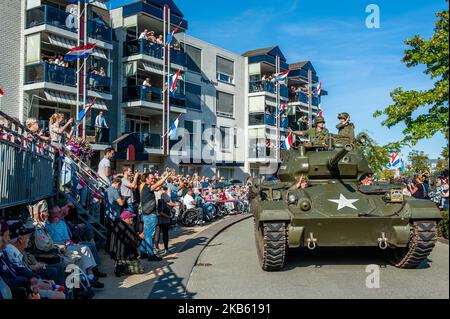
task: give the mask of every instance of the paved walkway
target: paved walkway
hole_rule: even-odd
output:
[[[114,261],[103,251],[100,252],[102,262],[101,271],[109,275],[105,278],[101,278],[101,282],[105,283],[105,288],[94,290],[96,294],[95,299],[147,299],[155,284],[159,276],[161,276],[166,269],[178,259],[178,254],[188,242],[200,233],[211,227],[225,222],[235,217],[233,216],[227,216],[212,223],[209,223],[202,226],[188,227],[180,226],[170,230],[169,252],[161,262],[150,262],[146,260],[141,261],[145,269],[145,273],[140,275],[136,275],[117,277],[114,274]],[[163,248],[162,242],[160,242],[161,248]]]

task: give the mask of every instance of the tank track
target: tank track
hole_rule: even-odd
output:
[[[266,271],[274,271],[282,269],[285,263],[286,250],[287,246],[287,230],[285,222],[266,222],[255,226],[258,256],[262,269]]]
[[[435,221],[414,221],[412,224],[410,241],[407,248],[396,248],[392,253],[392,263],[399,268],[411,269],[419,267],[422,262],[427,259],[434,247],[437,239],[437,225]]]

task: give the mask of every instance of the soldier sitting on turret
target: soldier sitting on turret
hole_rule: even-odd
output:
[[[325,123],[325,119],[321,116],[317,116],[315,120],[315,127],[307,130],[301,131],[293,131],[290,127],[289,129],[292,134],[299,136],[305,136],[305,135],[309,137],[312,145],[317,146],[326,145],[328,140],[329,134],[329,130],[324,127]]]
[[[335,142],[342,144],[353,144],[355,141],[354,124],[350,122],[350,116],[347,112],[343,112],[338,115],[338,120],[339,118],[340,122],[336,127],[338,130],[338,135],[335,139]]]

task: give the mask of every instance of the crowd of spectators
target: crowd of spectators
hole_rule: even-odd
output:
[[[151,45],[156,44],[162,46],[164,45],[163,36],[162,34],[158,35],[156,35],[155,31],[146,29],[144,31],[140,33],[139,38],[139,40],[143,40],[147,41]],[[179,43],[175,42],[171,47],[175,50],[177,51],[181,51],[181,47]]]

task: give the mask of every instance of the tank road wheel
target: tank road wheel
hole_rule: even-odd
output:
[[[396,248],[392,250],[390,258],[393,265],[399,268],[408,268],[406,269],[416,268],[427,258],[433,249],[437,240],[436,223],[435,221],[416,221],[412,224],[410,240],[406,248]]]
[[[282,269],[284,267],[287,244],[287,233],[286,224],[283,222],[265,222],[255,226],[255,235],[258,258],[262,269],[266,271],[274,271]]]

